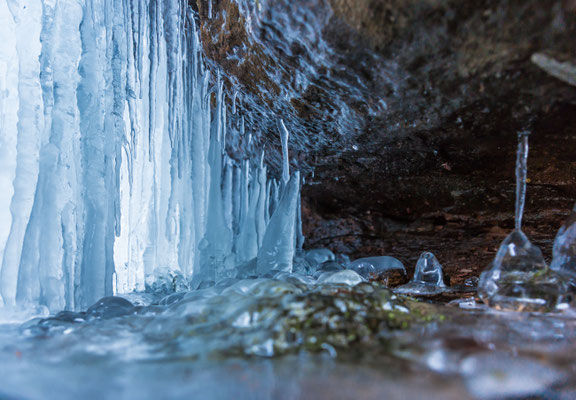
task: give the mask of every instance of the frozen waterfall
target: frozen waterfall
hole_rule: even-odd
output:
[[[0,0],[0,211],[0,303],[6,307],[43,305],[52,310],[86,308],[103,296],[142,290],[159,274],[176,270],[186,277],[212,280],[233,276],[236,266],[249,261],[259,254],[275,255],[287,269],[299,237],[299,179],[297,173],[286,186],[288,162],[286,148],[283,181],[279,182],[269,177],[263,159],[232,159],[226,152],[227,140],[235,146],[235,154],[258,153],[251,145],[235,93],[229,97],[221,73],[204,63],[193,10],[182,0]],[[274,264],[273,259],[259,262],[258,269]],[[289,135],[281,123],[283,145]],[[278,237],[283,230],[291,233],[289,238]],[[265,249],[280,242],[282,248]],[[277,205],[281,215],[273,215]]]

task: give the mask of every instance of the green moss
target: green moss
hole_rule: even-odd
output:
[[[340,350],[355,346],[381,343],[384,339],[382,333],[408,329],[414,325],[444,320],[445,316],[432,311],[434,307],[396,296],[386,289],[366,290],[361,286],[356,289],[336,290],[330,292],[315,291],[295,296],[289,301],[284,300],[285,308],[275,324],[276,328],[273,337],[276,354],[303,350],[314,352],[323,351],[324,346],[328,345]],[[291,308],[291,304],[297,304],[296,310]]]

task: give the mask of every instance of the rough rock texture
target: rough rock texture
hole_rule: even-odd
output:
[[[576,63],[576,1],[523,0],[462,2],[453,0],[304,0],[233,3],[229,0],[213,1],[213,19],[207,18],[205,1],[197,1],[206,54],[223,67],[231,86],[244,92],[239,107],[253,111],[249,124],[269,150],[271,166],[279,166],[279,142],[273,118],[280,115],[294,134],[291,143],[294,162],[309,173],[304,192],[305,229],[309,247],[325,246],[354,256],[395,255],[412,268],[421,251],[434,251],[456,284],[475,274],[491,260],[500,242],[513,227],[516,132],[530,129],[529,183],[524,231],[549,255],[554,234],[576,198],[576,88],[548,74],[529,60],[538,51],[559,60]]]

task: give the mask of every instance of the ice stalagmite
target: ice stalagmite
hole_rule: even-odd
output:
[[[414,276],[410,282],[397,288],[395,292],[399,293],[413,295],[434,295],[442,293],[447,289],[444,280],[442,266],[433,253],[429,252],[423,252],[420,256],[416,264]]]
[[[300,176],[299,172],[295,172],[286,185],[282,198],[270,220],[264,236],[262,245],[258,252],[257,269],[258,273],[263,274],[273,271],[277,271],[292,272],[293,261],[295,249],[296,221],[297,204],[299,200],[300,184]]]
[[[500,247],[493,262],[481,275],[478,287],[479,294],[483,301],[490,306],[500,309],[520,311],[547,311],[552,310],[564,302],[563,296],[566,290],[565,284],[559,276],[549,269],[543,257],[541,250],[531,242],[521,229],[523,212],[525,203],[528,147],[528,132],[520,132],[518,136],[518,147],[516,169],[516,201],[515,230],[505,238]]]
[[[289,157],[288,148],[289,132],[286,127],[282,119],[278,120],[278,128],[280,132],[281,136],[282,150],[283,161],[282,168],[282,180],[285,185],[290,178],[289,165]]]
[[[260,192],[260,183],[257,178],[257,171],[253,170],[252,181],[248,181],[247,168],[244,177],[246,182],[243,186],[244,191],[243,198],[243,203],[249,207],[241,214],[240,221],[239,234],[237,240],[237,262],[243,262],[248,261],[256,257],[258,252],[258,235],[256,221],[258,199]],[[250,182],[250,188],[248,191],[248,182]]]
[[[224,210],[222,189],[223,153],[223,143],[225,132],[225,116],[223,102],[222,84],[219,84],[217,95],[217,112],[214,118],[215,122],[212,127],[209,155],[210,178],[208,212],[206,233],[200,245],[201,258],[200,263],[200,268],[196,273],[206,279],[215,279],[218,274],[233,266],[229,258],[232,248],[232,233],[227,224]]]

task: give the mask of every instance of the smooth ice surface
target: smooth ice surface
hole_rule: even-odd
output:
[[[503,309],[537,311],[554,309],[566,290],[564,284],[558,275],[548,268],[539,248],[531,243],[523,232],[515,230],[503,241],[491,266],[481,274],[478,289],[480,296],[484,302],[491,306]]]
[[[341,271],[331,271],[322,273],[318,278],[318,283],[344,284],[353,286],[365,281],[365,279],[355,271],[351,270],[343,270]]]
[[[290,269],[293,247],[302,245],[299,199],[299,179],[287,188],[285,180],[289,170],[287,128],[280,122],[284,159],[282,182],[269,178],[263,154],[245,124],[244,112],[237,98],[237,88],[230,97],[217,69],[204,63],[193,9],[183,0],[57,0],[0,0],[0,226],[0,302],[5,311],[46,306],[52,311],[85,309],[102,297],[163,285],[164,278],[180,274],[182,282],[195,277],[198,284],[234,276],[237,267],[255,258],[265,242],[267,253],[277,254],[283,269]],[[295,221],[291,223],[274,212],[279,205]],[[292,239],[280,243],[282,227],[289,230]],[[271,217],[275,228],[267,229]]]
[[[367,279],[376,277],[386,271],[397,269],[405,272],[405,268],[401,261],[393,257],[387,256],[379,256],[377,257],[366,257],[355,260],[348,265],[347,268],[355,271],[363,277]]]
[[[446,286],[443,279],[443,273],[442,266],[432,252],[425,252],[420,255],[416,265],[413,281],[440,287]]]
[[[420,256],[417,262],[413,279],[408,284],[400,286],[395,290],[399,293],[421,295],[432,295],[442,293],[446,288],[443,277],[443,273],[442,266],[432,252],[423,252]]]
[[[557,368],[527,358],[515,357],[503,354],[479,354],[465,358],[462,362],[461,368],[465,378],[468,390],[477,398],[484,399],[518,398],[538,394],[543,394],[548,388],[564,379],[564,374]]]
[[[306,257],[305,255],[306,260],[310,262],[311,264],[318,265],[322,264],[326,262],[333,261],[335,260],[335,254],[331,250],[324,248],[320,248],[316,249],[312,249],[306,252]]]
[[[561,273],[566,274],[572,277],[576,277],[576,205],[575,205],[570,215],[558,232],[555,239],[553,247],[553,259],[550,266],[551,269]]]

